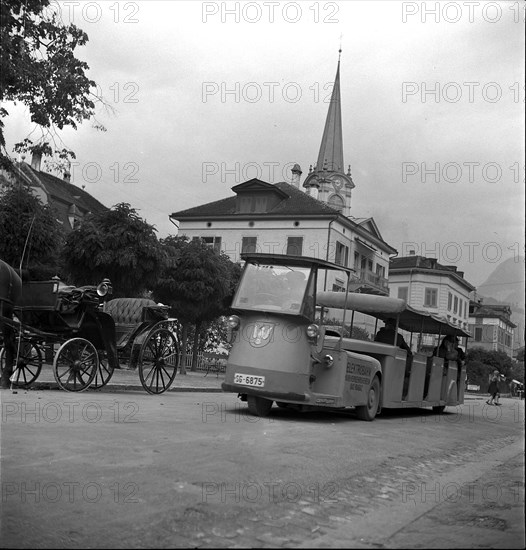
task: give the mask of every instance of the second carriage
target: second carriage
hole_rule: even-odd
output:
[[[69,287],[57,280],[52,281],[20,282],[18,295],[12,300],[10,315],[2,314],[1,322],[10,326],[16,337],[14,356],[13,373],[10,379],[13,386],[26,388],[36,381],[41,372],[45,355],[52,355],[54,377],[60,388],[69,391],[82,391],[88,388],[101,388],[109,382],[115,369],[121,368],[121,362],[138,371],[142,386],[150,394],[160,394],[169,389],[176,376],[179,360],[179,345],[177,333],[177,320],[168,316],[168,308],[157,304],[152,300],[137,298],[120,298],[105,302],[112,287],[108,280],[97,286]],[[6,349],[0,351],[0,365],[4,368],[6,361]],[[57,344],[59,349],[53,353]]]

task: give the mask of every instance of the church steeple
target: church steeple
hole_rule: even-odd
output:
[[[349,171],[345,174],[344,169],[342,127],[340,85],[340,62],[341,50],[340,48],[337,70],[319,152],[317,164],[312,172],[310,171],[303,185],[307,193],[339,211],[346,216],[350,216],[351,202],[351,191],[355,186]]]
[[[321,144],[318,157],[317,166],[319,170],[324,169],[330,171],[342,172],[344,170],[343,155],[342,121],[341,116],[340,77],[340,58],[338,62],[337,70],[326,120]]]

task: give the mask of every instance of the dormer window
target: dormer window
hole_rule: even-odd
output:
[[[82,214],[78,208],[75,204],[71,204],[71,205],[68,212],[68,220],[72,229],[74,230],[78,228],[79,227],[82,220]]]
[[[254,179],[231,188],[237,194],[236,205],[236,213],[243,214],[268,213],[274,208],[283,200],[288,198],[288,195],[273,185],[254,178]]]

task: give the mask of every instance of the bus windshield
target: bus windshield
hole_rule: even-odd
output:
[[[232,305],[233,309],[280,312],[286,314],[311,316],[314,306],[314,279],[311,268],[283,265],[266,265],[247,263]]]

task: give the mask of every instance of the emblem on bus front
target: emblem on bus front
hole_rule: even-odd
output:
[[[254,347],[262,347],[266,345],[271,341],[273,332],[274,325],[270,323],[255,323],[254,328],[249,337],[249,343]]]

